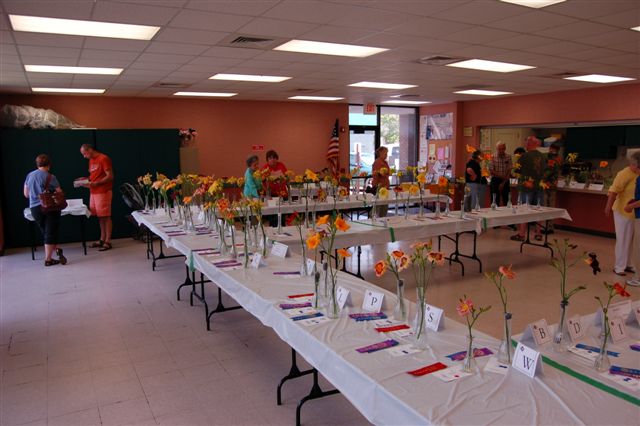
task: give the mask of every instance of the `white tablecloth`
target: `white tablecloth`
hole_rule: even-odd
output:
[[[61,211],[62,216],[68,215],[77,216],[86,216],[88,219],[91,215],[89,208],[83,204],[77,205],[69,206]],[[30,208],[25,208],[23,212],[24,218],[30,221],[34,220],[30,210]]]
[[[401,425],[428,424],[636,424],[640,413],[637,406],[578,380],[554,368],[546,368],[544,375],[531,379],[515,371],[509,371],[506,376],[485,372],[446,384],[430,374],[416,379],[405,372],[439,361],[453,366],[444,355],[466,349],[466,327],[447,318],[442,332],[430,334],[431,349],[421,353],[395,358],[385,350],[369,354],[359,354],[354,349],[384,340],[389,337],[376,332],[372,323],[357,323],[343,314],[339,319],[308,328],[287,318],[277,305],[287,301],[287,295],[313,292],[313,284],[310,278],[285,279],[272,272],[298,270],[301,262],[299,256],[283,259],[268,257],[268,266],[258,269],[222,270],[213,266],[211,257],[190,252],[194,249],[215,247],[215,239],[210,235],[183,235],[170,237],[157,225],[167,218],[136,213],[134,217],[153,231],[166,235],[168,245],[191,253],[194,266],[263,323],[274,331],[322,374],[372,423]],[[365,289],[373,288],[386,294],[383,309],[388,312],[393,307],[394,296],[384,290],[340,272],[340,284],[350,290],[353,306],[346,309],[352,312],[359,311]],[[476,345],[497,351],[499,341],[475,331]],[[481,369],[487,361],[486,357],[477,359]]]

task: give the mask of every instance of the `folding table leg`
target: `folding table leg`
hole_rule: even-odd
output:
[[[296,426],[300,426],[301,424],[300,417],[301,419],[301,411],[302,405],[308,401],[321,398],[332,395],[340,393],[340,391],[336,389],[331,390],[327,391],[323,391],[320,387],[318,381],[318,371],[314,368],[312,369],[313,375],[313,384],[309,394],[300,400],[297,406],[296,411]]]
[[[296,351],[292,347],[291,352],[291,367],[289,373],[283,377],[277,387],[277,405],[282,405],[281,392],[282,387],[286,381],[304,376],[312,373],[313,369],[301,371],[297,365]]]

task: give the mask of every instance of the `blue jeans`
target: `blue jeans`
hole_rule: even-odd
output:
[[[478,183],[469,183],[465,184],[470,188],[470,195],[467,199],[465,206],[465,211],[470,211],[475,208],[477,204],[481,207],[484,207],[485,199],[486,185]]]

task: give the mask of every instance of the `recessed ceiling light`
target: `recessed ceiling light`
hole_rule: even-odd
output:
[[[524,6],[532,8],[536,8],[536,9],[545,7],[566,1],[567,0],[500,0],[500,1]]]
[[[62,93],[82,93],[101,94],[105,92],[105,89],[94,89],[72,88],[45,88],[35,87],[31,89],[34,92],[39,92]]]
[[[187,96],[208,97],[231,97],[237,95],[237,93],[214,92],[191,92],[182,91],[174,93],[175,96]]]
[[[634,78],[622,77],[605,75],[593,74],[588,75],[576,76],[571,77],[567,77],[564,79],[570,80],[583,81],[587,82],[602,83],[610,83],[626,81],[634,80]]]
[[[83,74],[110,75],[118,75],[124,70],[121,68],[112,68],[90,67],[61,66],[39,65],[25,65],[25,71],[29,72],[52,73],[60,73]]]
[[[428,101],[413,101],[393,100],[389,100],[381,102],[385,104],[407,105],[420,105],[432,103]]]
[[[485,96],[495,96],[513,94],[513,92],[497,91],[487,90],[473,89],[469,89],[471,90],[467,90],[457,91],[453,93],[460,94],[476,95]]]
[[[258,75],[230,74],[219,74],[221,73],[209,77],[209,79],[216,80],[248,81],[253,82],[268,82],[275,83],[284,81],[293,78],[291,77],[280,76]]]
[[[14,31],[74,35],[123,39],[150,40],[156,34],[160,27],[155,26],[124,24],[92,21],[52,18],[18,15],[9,15],[10,20]]]
[[[355,57],[366,57],[389,50],[385,48],[381,48],[355,45],[333,43],[302,40],[295,40],[295,39],[276,47],[272,50],[317,54],[342,56]]]
[[[447,64],[446,66],[461,68],[495,72],[506,73],[536,68],[532,66],[485,60],[477,59],[468,60]]]
[[[635,27],[631,28],[631,30],[638,31],[640,32],[640,26]]]
[[[292,96],[294,97],[290,97],[287,99],[298,100],[306,100],[325,101],[335,101],[345,99],[342,97],[334,97],[314,96]]]
[[[350,84],[347,86],[355,87],[374,88],[385,89],[400,90],[404,89],[417,87],[417,85],[403,84],[391,83],[375,82],[363,81],[356,83]]]

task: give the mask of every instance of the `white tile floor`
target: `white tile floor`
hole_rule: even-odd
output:
[[[109,253],[90,252],[86,257],[75,243],[64,248],[70,264],[44,269],[41,260],[32,262],[27,250],[11,251],[0,259],[0,424],[6,426],[22,424],[37,425],[159,425],[233,425],[294,424],[296,402],[309,391],[310,376],[285,384],[283,407],[275,404],[275,390],[280,378],[288,372],[290,349],[271,331],[241,309],[213,316],[212,331],[206,331],[202,306],[189,306],[188,300],[175,301],[175,289],[185,276],[181,258],[161,261],[156,272],[152,272],[141,242],[120,239]],[[539,248],[527,248],[521,256],[516,243],[507,240],[511,232],[503,229],[489,231],[480,237],[479,252],[486,270],[495,270],[500,264],[513,263],[519,279],[508,284],[515,330],[521,330],[528,322],[544,317],[555,323],[560,299],[557,277],[549,265],[548,253]],[[444,308],[448,316],[455,317],[455,301],[465,292],[481,304],[499,305],[497,294],[471,261],[466,261],[467,275],[461,279],[458,266],[440,268],[428,295],[430,302]],[[596,250],[600,255],[603,274],[594,278],[585,264],[577,264],[571,282],[588,284],[589,289],[572,299],[571,310],[582,315],[595,310],[593,295],[601,294],[602,280],[615,280],[611,270],[614,240],[584,235],[561,233],[555,237],[569,236],[584,250]],[[303,410],[303,424],[367,424],[366,420],[340,394],[308,403]],[[367,279],[390,289],[394,284],[387,276],[380,281],[370,271],[372,263],[383,256],[384,246],[364,248],[363,265]],[[497,311],[482,318],[477,327],[499,338],[500,319]],[[413,298],[413,283],[408,278],[408,297]]]

